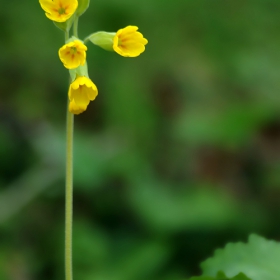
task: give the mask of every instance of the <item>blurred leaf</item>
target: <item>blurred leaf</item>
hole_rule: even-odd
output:
[[[188,280],[252,280],[246,276],[242,273],[240,273],[232,278],[228,278],[223,272],[218,272],[216,277],[204,276],[192,277]]]
[[[125,280],[136,279],[134,280],[143,279],[152,279],[155,272],[160,268],[164,266],[168,257],[170,253],[170,249],[169,246],[161,244],[156,241],[152,241],[148,242],[137,242],[134,247],[129,249],[127,253],[123,253],[122,255],[116,255],[116,251],[111,253],[114,258],[115,256],[114,262],[108,261],[105,267],[101,270],[94,273],[91,277],[82,279],[105,280]]]
[[[252,104],[236,104],[234,105],[229,105],[224,108],[216,108],[213,106],[203,110],[203,108],[188,110],[185,111],[178,120],[174,132],[177,137],[188,141],[192,144],[197,145],[205,143],[218,144],[239,144],[247,140],[262,123],[274,113],[271,107],[260,104],[256,105]]]
[[[223,270],[228,275],[232,277],[238,273],[242,272],[249,276],[253,280],[280,280],[280,242],[270,241],[256,235],[251,235],[247,244],[241,243],[228,243],[225,248],[216,250],[213,257],[206,260],[201,265],[204,274],[214,276],[219,270]]]
[[[109,242],[108,238],[105,233],[101,231],[99,227],[95,226],[91,226],[87,221],[75,221],[75,225],[73,233],[73,250],[75,253],[73,256],[73,261],[77,279],[86,279],[86,276],[94,274],[95,271],[101,269],[105,266],[108,261],[109,257]]]
[[[241,221],[243,225],[249,226],[253,224],[255,227],[263,221],[263,214],[257,215],[255,211],[260,211],[260,209],[255,209],[253,215],[249,214],[253,211],[249,203],[244,207],[240,207],[239,203],[228,194],[222,190],[207,188],[207,186],[196,186],[196,188],[187,189],[181,186],[175,185],[170,185],[164,182],[155,181],[145,181],[142,179],[129,189],[130,193],[129,198],[132,206],[140,217],[152,228],[164,231],[174,231],[186,228],[190,229],[223,228],[237,224]],[[244,216],[244,210],[248,214]]]

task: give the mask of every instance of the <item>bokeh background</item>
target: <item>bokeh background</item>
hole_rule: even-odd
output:
[[[124,58],[89,44],[88,57],[89,75],[100,91],[97,99],[89,105],[88,110],[75,118],[74,209],[74,274],[76,280],[169,280],[184,279],[200,273],[199,263],[212,255],[214,249],[233,241],[246,241],[249,234],[254,232],[269,238],[280,239],[280,35],[280,4],[278,0],[172,0],[112,1],[94,0],[80,20],[79,29],[80,39],[97,30],[115,31],[128,25],[137,25],[149,41],[145,53],[134,59]],[[68,74],[59,60],[57,52],[63,43],[63,34],[45,16],[37,1],[1,1],[0,18],[1,50],[0,65],[0,280],[58,280],[64,278],[64,183],[65,121]]]

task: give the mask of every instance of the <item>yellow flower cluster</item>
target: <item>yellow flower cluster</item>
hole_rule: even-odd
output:
[[[114,51],[124,57],[136,57],[145,51],[145,46],[148,42],[138,30],[138,26],[128,26],[119,30],[115,33],[106,32],[102,31],[94,33],[89,36],[83,41],[76,37],[70,38],[58,51],[59,57],[65,68],[69,69],[72,80],[68,91],[69,103],[69,111],[74,114],[79,114],[85,111],[90,101],[94,100],[98,93],[97,87],[89,78],[87,73],[86,58],[86,54],[87,48],[85,44],[88,40],[97,45],[105,49]],[[76,19],[88,8],[89,0],[38,0],[47,17],[54,22],[59,23],[70,22],[69,26],[71,27],[72,23],[71,19],[76,18]]]
[[[98,93],[97,87],[89,78],[87,73],[86,58],[86,54],[87,48],[84,43],[79,40],[74,39],[74,40],[67,43],[60,48],[58,52],[60,60],[61,60],[65,68],[73,70],[72,73],[74,73],[74,79],[70,85],[68,93],[69,99],[69,111],[74,114],[79,114],[83,112],[87,109],[89,102],[95,99]]]

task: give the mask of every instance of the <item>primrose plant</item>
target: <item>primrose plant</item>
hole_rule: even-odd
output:
[[[39,0],[40,5],[45,12],[46,17],[54,22],[55,26],[62,30],[65,34],[65,44],[59,49],[58,53],[59,57],[65,68],[69,70],[70,78],[70,84],[68,92],[68,103],[66,133],[66,199],[65,232],[65,268],[66,280],[72,280],[72,240],[73,184],[73,143],[74,115],[80,114],[86,110],[90,102],[94,100],[98,94],[98,90],[96,86],[89,77],[88,73],[86,57],[87,49],[86,43],[90,42],[108,51],[114,51],[118,54],[124,57],[136,57],[145,51],[145,46],[148,42],[138,30],[138,26],[128,26],[115,32],[109,32],[101,31],[93,33],[88,36],[82,41],[78,36],[78,21],[80,16],[86,11],[90,4],[90,0]],[[70,38],[70,31],[72,31],[72,35]]]
[[[145,51],[145,46],[148,42],[138,30],[138,26],[128,26],[115,32],[111,32],[99,31],[91,34],[82,41],[78,36],[78,21],[80,16],[86,11],[90,4],[90,0],[39,0],[40,5],[45,12],[46,17],[54,22],[55,26],[62,30],[65,34],[65,43],[58,51],[59,57],[65,68],[69,70],[70,78],[70,84],[68,92],[68,103],[66,133],[66,180],[65,233],[65,280],[73,280],[72,265],[72,240],[73,184],[73,138],[74,116],[83,113],[87,108],[90,102],[94,100],[98,95],[98,91],[96,86],[89,77],[87,67],[86,56],[87,48],[86,43],[90,42],[108,51],[113,51],[124,57],[136,57]],[[189,280],[280,280],[280,243],[266,239],[256,235],[251,235],[247,243],[228,243],[225,248],[216,250],[213,256],[201,263],[202,275],[189,278]],[[72,37],[69,36],[72,29]]]

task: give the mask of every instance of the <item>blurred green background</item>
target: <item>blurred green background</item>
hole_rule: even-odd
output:
[[[115,31],[128,25],[137,25],[149,42],[145,52],[136,59],[125,58],[90,45],[87,55],[90,77],[99,89],[99,95],[83,114],[75,117],[74,186],[74,275],[76,280],[168,280],[183,279],[200,273],[199,263],[212,255],[215,248],[224,246],[229,241],[247,240],[247,236],[253,232],[271,238],[280,239],[280,50],[280,2],[276,0],[192,0],[154,1],[97,0],[91,2],[89,9],[80,19],[79,28],[80,39],[97,30]],[[68,74],[59,60],[57,52],[63,43],[63,34],[45,16],[37,1],[2,1],[0,12],[1,35],[0,82],[0,280],[58,280],[64,278],[64,185],[65,121]]]

